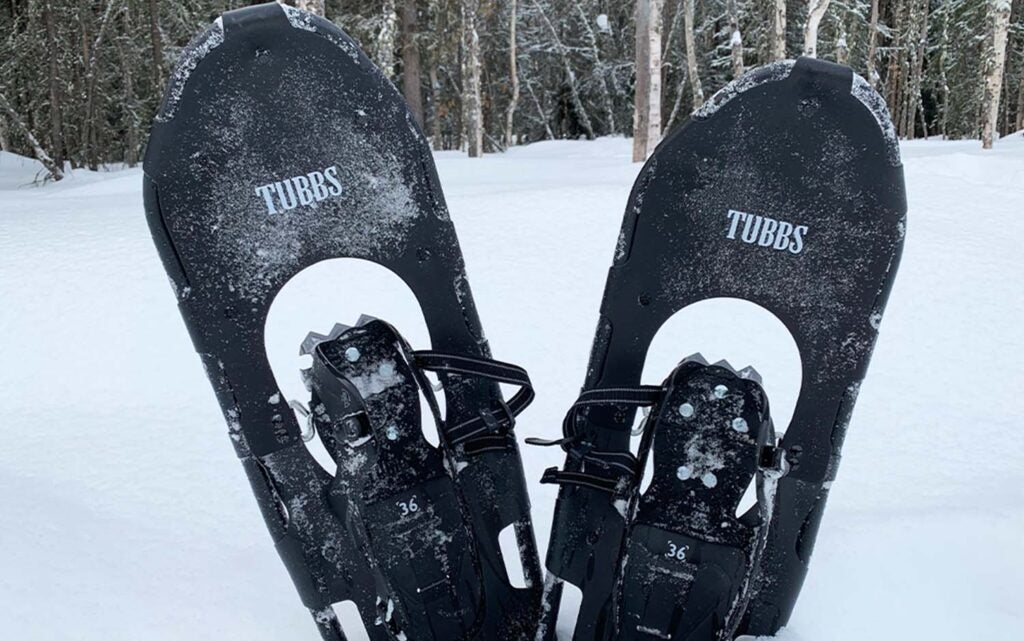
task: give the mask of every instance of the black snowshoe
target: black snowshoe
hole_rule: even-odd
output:
[[[642,170],[633,190],[608,278],[584,389],[565,420],[560,444],[568,455],[563,470],[549,469],[543,481],[561,484],[549,548],[540,641],[553,640],[564,581],[580,587],[583,599],[572,637],[575,641],[670,639],[674,641],[724,641],[737,634],[770,635],[787,622],[802,584],[859,386],[866,370],[902,248],[906,208],[897,141],[882,99],[847,67],[802,58],[753,70],[718,93],[678,132],[663,142]],[[640,386],[645,354],[656,332],[669,317],[692,303],[718,297],[743,299],[761,305],[785,323],[800,349],[804,379],[793,417],[777,448],[764,394],[750,371],[686,361],[660,386]],[[629,445],[637,407],[653,406],[635,455]],[[756,506],[736,517],[741,494],[753,477],[758,488]],[[640,485],[649,449],[654,451],[652,483],[641,496]]]
[[[145,202],[151,231],[178,298],[179,307],[222,406],[232,438],[276,546],[324,640],[346,639],[332,604],[353,600],[371,638],[436,641],[532,639],[542,583],[522,466],[513,432],[514,418],[533,398],[526,371],[491,359],[466,278],[459,245],[440,190],[429,147],[394,88],[340,29],[316,16],[274,3],[228,12],[184,51],[152,133],[145,163]],[[363,317],[354,327],[338,326],[326,336],[311,334],[301,347],[314,361],[305,378],[312,393],[308,421],[338,465],[333,477],[320,466],[303,443],[304,432],[275,381],[264,347],[264,326],[272,300],[290,278],[312,264],[339,256],[371,260],[397,273],[413,291],[422,308],[434,351],[413,352],[398,331],[383,321]],[[499,543],[499,533],[514,527],[527,588],[512,587]],[[440,434],[437,448],[424,439],[419,395],[425,395]],[[435,372],[443,388],[446,415],[442,416],[425,372]],[[518,394],[504,401],[498,383],[520,386]]]

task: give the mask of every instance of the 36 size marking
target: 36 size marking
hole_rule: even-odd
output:
[[[409,515],[419,511],[419,507],[416,501],[416,496],[412,496],[407,502],[397,502],[396,505],[400,509],[401,513],[400,516],[404,518],[409,516]]]
[[[798,254],[802,252],[804,247],[804,238],[809,228],[805,225],[797,225],[765,216],[753,214],[735,210],[729,210],[727,216],[729,222],[726,238],[773,249]]]
[[[273,214],[322,201],[328,198],[340,196],[344,191],[338,176],[338,167],[333,165],[320,170],[255,187],[255,194],[263,198],[268,214]]]
[[[686,552],[690,549],[688,545],[677,546],[673,541],[668,541],[669,549],[664,556],[667,558],[672,558],[678,560],[686,560]]]

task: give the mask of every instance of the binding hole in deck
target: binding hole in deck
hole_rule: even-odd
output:
[[[521,557],[521,552],[516,535],[514,522],[502,529],[499,535],[499,544],[510,584],[516,588],[527,588],[527,583]]]
[[[362,314],[381,319],[393,325],[416,350],[430,348],[430,340],[425,320],[415,295],[400,277],[386,268],[370,261],[351,258],[335,258],[317,263],[296,274],[276,295],[268,314],[264,335],[266,352],[277,383],[286,400],[310,401],[299,372],[312,364],[309,356],[299,357],[300,344],[310,331],[327,335],[336,323],[354,326]],[[324,469],[333,475],[337,466],[317,436],[305,445]],[[425,400],[420,394],[425,438],[435,446],[438,442],[438,435]],[[436,393],[443,415],[444,409],[443,393]]]
[[[364,622],[355,603],[351,599],[333,604],[333,609],[346,636],[346,641],[369,641],[369,634],[366,629]]]
[[[750,301],[733,298],[714,298],[697,302],[675,313],[659,329],[648,349],[641,381],[646,384],[660,384],[682,359],[698,352],[711,364],[725,359],[738,373],[750,365],[760,374],[769,402],[774,425],[780,433],[789,425],[800,392],[802,381],[802,364],[798,346],[786,326],[771,312]]]

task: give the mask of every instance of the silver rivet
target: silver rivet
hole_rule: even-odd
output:
[[[686,480],[692,477],[692,471],[690,467],[684,465],[677,468],[677,477],[681,480]]]
[[[346,359],[350,362],[354,362],[358,361],[361,355],[358,349],[354,346],[346,349],[345,354]]]
[[[397,426],[393,425],[389,425],[386,430],[386,436],[389,440],[394,441],[398,439],[399,433]]]
[[[678,409],[680,415],[684,418],[690,418],[695,414],[695,410],[692,404],[688,403],[683,403]]]
[[[748,430],[748,425],[745,419],[741,417],[737,417],[732,420],[731,425],[732,429],[738,432],[742,433],[746,433]]]
[[[718,385],[713,388],[713,396],[718,399],[723,399],[728,392],[728,388],[724,385]]]
[[[714,488],[717,484],[717,478],[715,474],[711,472],[706,472],[701,478],[702,483],[709,488]]]

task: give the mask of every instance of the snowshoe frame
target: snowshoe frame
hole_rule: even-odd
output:
[[[906,207],[897,140],[882,98],[847,67],[801,58],[753,70],[712,97],[679,131],[664,140],[642,169],[631,194],[607,282],[583,391],[638,386],[648,346],[661,325],[682,308],[705,299],[726,297],[752,301],[774,314],[793,335],[802,360],[802,387],[781,446],[790,471],[778,485],[778,505],[751,600],[737,634],[772,635],[788,621],[803,582],[860,383],[865,374],[902,249]],[[606,493],[573,484],[560,488],[546,563],[548,568],[539,640],[553,640],[564,580],[581,588],[583,595],[573,641],[608,641],[617,638],[614,589],[627,523]],[[575,427],[596,449],[627,452],[635,410],[595,407],[585,412]],[[568,457],[564,470],[570,474],[580,463]]]
[[[265,351],[264,324],[274,297],[293,276],[317,262],[342,257],[365,259],[384,266],[402,278],[419,301],[434,350],[487,360],[490,356],[465,273],[463,261],[426,140],[395,89],[341,30],[323,19],[290,7],[272,3],[228,12],[189,45],[173,73],[146,152],[144,194],[148,222],[160,256],[174,288],[180,311],[228,422],[229,433],[279,553],[324,640],[346,639],[331,604],[353,600],[372,639],[433,638],[428,630],[395,631],[379,622],[391,596],[333,511],[327,493],[332,480],[303,445],[299,424],[276,382]],[[458,446],[444,448],[465,502],[465,517],[480,559],[483,621],[471,635],[477,639],[523,639],[531,637],[541,580],[521,461],[498,383],[477,378],[445,386],[446,423],[458,424],[494,415],[506,445],[470,455]],[[510,585],[498,540],[500,531],[514,526],[528,587],[519,590]]]

